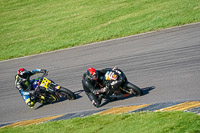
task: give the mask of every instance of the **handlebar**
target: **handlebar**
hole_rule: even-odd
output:
[[[43,73],[42,77],[46,77],[48,75],[48,71],[45,71],[45,73]]]

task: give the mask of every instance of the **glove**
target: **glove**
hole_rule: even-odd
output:
[[[96,96],[97,95],[101,93],[104,93],[108,91],[108,87],[104,87],[98,90],[94,90],[93,92]]]
[[[102,88],[101,88],[100,92],[103,93],[104,93],[108,91],[108,87],[107,86]]]

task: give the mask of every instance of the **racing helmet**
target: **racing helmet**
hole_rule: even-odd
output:
[[[92,68],[88,68],[87,73],[88,77],[92,80],[97,80],[98,78],[98,74],[96,70],[97,69],[95,69],[91,67]]]
[[[26,79],[28,76],[28,71],[24,68],[20,68],[17,70],[17,74],[19,75],[19,77]]]

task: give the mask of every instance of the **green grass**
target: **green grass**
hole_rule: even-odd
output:
[[[0,133],[47,133],[45,132],[52,133],[200,133],[200,116],[190,112],[181,112],[175,111],[177,112],[144,112],[128,114],[114,115],[95,115],[87,117],[70,119],[44,123],[35,125],[31,125],[23,127],[8,128],[8,127],[0,129]]]
[[[4,0],[0,0],[0,60],[4,60],[29,55],[65,48],[109,39],[121,37],[164,28],[200,21],[200,0],[55,0]]]

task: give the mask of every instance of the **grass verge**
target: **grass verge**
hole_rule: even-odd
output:
[[[170,133],[196,133],[200,132],[200,116],[190,112],[183,112],[176,111],[172,112],[143,112],[127,114],[115,115],[95,115],[81,118],[77,118],[66,120],[55,121],[51,122],[43,123],[35,125],[31,125],[23,127],[16,127],[14,128],[8,127],[0,129],[0,133],[30,133],[34,132],[47,133],[45,132],[52,133],[108,133],[112,133],[110,132],[119,133]]]
[[[179,25],[200,21],[200,4],[199,0],[131,0],[66,0],[48,0],[44,1],[32,0],[0,0],[0,60],[4,60],[44,52],[80,45],[115,38],[126,36],[149,31],[156,30]]]

